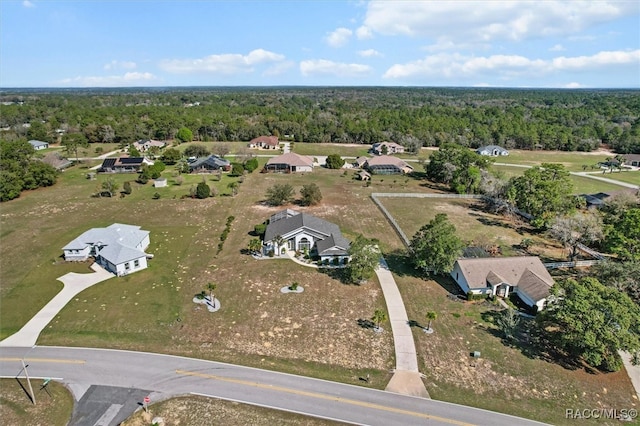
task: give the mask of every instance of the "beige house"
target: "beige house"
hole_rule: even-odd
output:
[[[403,174],[413,172],[413,167],[406,162],[398,158],[385,155],[383,155],[367,159],[363,166],[368,171],[373,174]]]
[[[401,145],[394,142],[389,142],[385,141],[385,142],[376,143],[372,145],[372,147],[370,151],[376,155],[383,155],[400,153],[404,153],[404,147]]]
[[[253,139],[249,142],[249,148],[270,149],[279,149],[279,141],[277,136],[260,136]]]
[[[468,295],[485,295],[506,298],[511,293],[515,293],[527,305],[539,311],[544,309],[546,301],[554,282],[547,269],[538,257],[532,256],[514,257],[466,258],[457,260],[451,273],[452,277],[463,291]]]
[[[290,152],[282,155],[270,158],[265,166],[264,171],[268,172],[283,173],[310,172],[313,170],[314,161],[313,157],[305,156]]]

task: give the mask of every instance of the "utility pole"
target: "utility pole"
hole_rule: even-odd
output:
[[[28,364],[26,365],[25,366],[24,359],[21,360],[23,368],[28,384],[29,389],[31,396],[32,401],[34,405],[36,405],[36,401],[35,397],[28,373],[27,366],[28,368]]]

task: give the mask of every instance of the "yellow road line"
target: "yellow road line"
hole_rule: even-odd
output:
[[[52,363],[75,364],[84,364],[87,362],[84,360],[69,360],[61,359],[39,358],[25,358],[24,361],[27,362],[39,362]],[[21,358],[0,358],[0,361],[7,361],[9,362],[14,361],[18,362],[24,360]]]
[[[265,384],[238,379],[228,378],[207,374],[183,370],[176,370],[176,374],[199,377],[250,386],[269,390],[273,390],[315,398],[339,402],[363,407],[391,412],[399,414],[428,419],[460,426],[473,426],[472,424],[442,417],[401,409],[360,401],[332,396],[319,393],[298,390],[277,386]]]

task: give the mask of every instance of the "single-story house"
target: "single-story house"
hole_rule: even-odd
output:
[[[163,177],[158,178],[153,180],[153,185],[155,188],[166,187],[167,187],[167,179]]]
[[[36,140],[29,140],[28,142],[34,149],[35,150],[41,150],[49,148],[49,144],[50,143]]]
[[[610,197],[610,194],[603,192],[591,194],[580,194],[580,197],[584,198],[586,203],[586,208],[598,208],[602,207],[605,203],[605,199]]]
[[[362,168],[369,158],[365,156],[360,156],[355,159],[353,163],[353,167],[360,168]]]
[[[263,250],[266,255],[272,250],[277,254],[281,254],[283,250],[290,250],[304,252],[319,256],[322,262],[326,261],[343,263],[349,259],[349,241],[344,238],[338,226],[323,219],[307,214],[288,209],[275,214],[270,217],[264,236]],[[278,238],[282,238],[282,244],[277,243]]]
[[[153,162],[143,157],[119,157],[117,158],[108,158],[104,159],[102,164],[98,171],[102,173],[138,173],[144,164],[153,165]]]
[[[219,170],[226,171],[231,170],[231,165],[229,161],[215,155],[211,155],[208,157],[201,157],[189,162],[189,166],[190,172],[195,173],[206,173]]]
[[[413,172],[413,167],[408,164],[404,161],[395,157],[384,155],[367,159],[363,167],[373,174],[401,174]]]
[[[147,268],[147,258],[152,256],[144,252],[150,243],[148,231],[141,230],[139,226],[115,223],[105,228],[93,228],[85,232],[65,246],[63,248],[65,260],[70,261],[84,261],[93,256],[97,263],[109,271],[121,276]]]
[[[166,142],[162,141],[152,140],[148,139],[150,140],[139,140],[133,143],[133,147],[139,151],[140,152],[144,152],[148,150],[153,147],[156,147],[160,149],[165,147],[166,146]]]
[[[640,167],[640,154],[624,154],[623,157],[625,160],[624,165],[635,167]]]
[[[58,152],[49,152],[42,158],[42,162],[50,165],[58,170],[63,170],[71,166],[73,163],[72,161],[64,157]]]
[[[272,149],[279,149],[279,141],[277,136],[260,136],[253,139],[249,142],[249,148]]]
[[[314,161],[313,157],[300,155],[295,153],[290,152],[285,154],[270,158],[267,162],[264,170],[268,172],[290,173],[299,172],[309,172],[313,171]]]
[[[383,155],[400,153],[404,153],[404,146],[401,145],[394,142],[388,142],[384,141],[386,142],[374,143],[369,151],[377,155]]]
[[[484,156],[505,156],[509,155],[509,151],[499,146],[495,145],[489,145],[487,146],[481,147],[476,150],[476,154],[477,153]]]
[[[464,258],[455,262],[451,275],[462,290],[468,295],[483,295],[501,297],[506,297],[513,292],[527,305],[540,311],[544,309],[546,300],[554,283],[553,279],[544,265],[538,257],[532,256],[514,257]]]

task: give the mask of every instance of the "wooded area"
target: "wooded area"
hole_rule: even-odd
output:
[[[157,88],[135,89],[5,89],[0,92],[0,127],[5,141],[25,137],[54,143],[62,133],[83,133],[90,143],[115,142],[125,145],[140,139],[174,139],[182,128],[190,129],[196,141],[248,141],[260,135],[274,135],[298,142],[373,143],[387,140],[398,142],[414,153],[421,146],[439,146],[448,141],[473,148],[495,143],[509,149],[533,149],[577,151],[591,151],[604,144],[619,154],[640,153],[640,97],[637,90],[570,90],[463,88],[335,88],[274,87],[270,88]]]

